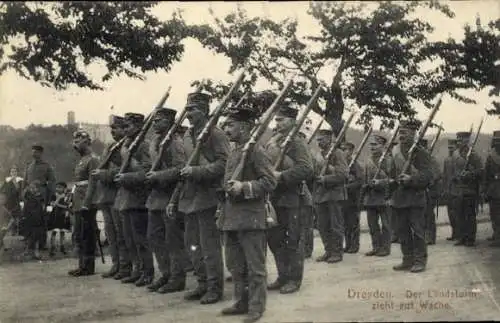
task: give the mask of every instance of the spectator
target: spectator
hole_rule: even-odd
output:
[[[41,183],[37,180],[31,182],[26,190],[25,190],[23,198],[24,202],[23,214],[25,221],[28,245],[27,246],[27,251],[25,255],[27,257],[34,260],[41,260],[40,255],[40,251],[42,244],[42,240],[46,235],[44,219],[45,212],[44,207],[44,196]],[[37,251],[37,244],[39,249]]]
[[[0,191],[5,194],[5,207],[10,213],[17,223],[16,228],[17,233],[24,236],[24,232],[20,226],[21,210],[20,201],[21,203],[22,188],[24,179],[18,176],[18,170],[16,166],[12,166],[8,177],[6,177],[5,181]]]
[[[55,200],[52,201],[49,207],[49,212],[50,212],[48,224],[48,230],[51,231],[50,240],[50,251],[49,256],[55,256],[56,245],[55,241],[56,241],[57,234],[59,231],[59,249],[62,254],[67,254],[64,247],[65,235],[66,231],[70,232],[70,221],[68,213],[68,204],[66,190],[68,185],[64,182],[58,182],[56,185],[56,189]]]

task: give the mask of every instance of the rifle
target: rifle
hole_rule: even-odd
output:
[[[419,130],[417,135],[414,139],[414,141],[409,151],[408,152],[408,156],[402,169],[401,174],[406,174],[409,172],[414,155],[420,140],[424,137],[426,131],[431,123],[437,112],[439,108],[442,103],[442,95],[441,95],[431,112],[428,118]]]
[[[111,147],[108,152],[107,154],[101,161],[97,168],[98,169],[104,169],[108,168],[108,166],[111,160],[112,155],[118,150],[119,150],[125,141],[126,139],[126,137],[124,137],[121,139],[112,146]]]
[[[320,122],[318,124],[311,135],[307,142],[307,144],[310,144],[315,136],[319,130],[324,121],[324,118],[321,118]]]
[[[325,163],[322,168],[320,174],[320,176],[324,176],[326,173],[328,169],[329,163],[336,150],[338,149],[344,137],[346,132],[356,113],[354,110],[348,118],[341,130],[338,136],[328,150],[326,155],[325,158]]]
[[[377,163],[377,167],[374,175],[372,179],[373,180],[377,179],[378,176],[382,168],[382,166],[386,157],[389,153],[392,147],[400,128],[400,124],[399,121],[392,135],[387,143],[385,148],[382,154]]]
[[[304,111],[299,119],[295,124],[289,133],[284,141],[280,146],[281,150],[280,154],[274,165],[274,170],[277,170],[282,163],[284,159],[286,153],[290,145],[298,133],[308,114],[311,111],[312,107],[318,99],[321,92],[321,87],[318,88],[308,102]]]
[[[442,121],[439,127],[438,131],[434,139],[433,140],[429,149],[429,152],[431,155],[439,138],[442,130],[443,129],[442,125]]]
[[[233,173],[230,180],[236,180],[240,178],[242,174],[244,167],[250,151],[255,145],[268,128],[270,122],[277,111],[281,103],[284,99],[288,91],[291,86],[294,76],[287,81],[284,87],[268,109],[264,113],[259,119],[257,123],[252,130],[249,140],[246,143],[242,150],[242,154],[238,164]]]
[[[468,151],[467,152],[465,164],[462,172],[466,171],[466,170],[469,165],[471,156],[474,148],[477,143],[478,138],[484,121],[484,116],[481,120],[479,125],[472,143],[469,147]]]
[[[357,148],[355,152],[354,152],[350,162],[348,166],[348,170],[350,171],[356,162],[370,135],[371,135],[373,128],[371,124],[368,130],[365,134],[360,144]]]
[[[133,155],[138,149],[140,144],[144,139],[153,122],[154,116],[159,109],[161,109],[168,98],[170,94],[171,87],[169,87],[167,91],[160,101],[154,109],[148,116],[145,121],[140,131],[136,136],[134,140],[127,149],[127,151],[123,160],[119,171],[117,175],[122,174],[126,172],[130,164]]]
[[[217,123],[219,118],[228,104],[232,97],[239,87],[243,81],[245,74],[246,70],[244,70],[239,76],[235,82],[231,87],[228,92],[222,100],[209,118],[208,122],[205,125],[201,132],[197,137],[195,146],[185,166],[188,167],[193,165],[199,158],[201,151],[201,147],[205,142],[208,137],[211,130]],[[182,179],[178,181],[172,194],[166,209],[167,215],[170,216],[173,214],[175,206],[177,205],[181,190],[184,184],[184,180]]]

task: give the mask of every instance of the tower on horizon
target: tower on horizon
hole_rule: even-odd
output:
[[[74,111],[68,111],[67,116],[67,125],[74,125],[76,124],[76,120],[75,113]]]

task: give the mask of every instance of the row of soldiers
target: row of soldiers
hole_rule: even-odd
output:
[[[256,107],[245,104],[227,110],[224,125],[208,129],[206,140],[196,143],[210,119],[209,108],[210,96],[199,91],[188,95],[185,111],[191,128],[178,129],[166,149],[160,149],[163,139],[175,123],[177,111],[165,108],[158,109],[152,114],[154,135],[151,141],[140,141],[126,173],[121,166],[147,119],[142,114],[127,113],[122,117],[114,116],[110,130],[115,141],[102,155],[110,157],[110,163],[104,168],[90,149],[91,138],[84,130],[75,132],[73,144],[82,157],[75,170],[74,210],[81,229],[79,267],[68,274],[76,277],[95,274],[95,216],[97,208],[102,210],[113,265],[103,276],[160,293],[170,293],[185,290],[186,269],[191,262],[198,282],[197,287],[185,294],[185,299],[206,304],[215,303],[222,299],[224,286],[222,244],[225,252],[225,263],[233,277],[235,305],[223,310],[224,315],[248,314],[243,322],[256,322],[265,311],[267,290],[279,290],[281,294],[294,293],[300,289],[303,278],[305,249],[311,237],[314,212],[325,252],[318,260],[333,263],[342,261],[344,252],[357,252],[359,248],[359,199],[367,210],[373,249],[368,255],[386,256],[390,253],[392,216],[397,219],[397,232],[404,260],[393,269],[421,272],[427,265],[426,208],[429,204],[428,190],[436,178],[429,151],[419,145],[410,161],[411,168],[408,173],[402,172],[420,122],[413,120],[402,121],[398,133],[398,142],[379,170],[377,162],[389,141],[382,135],[373,135],[370,144],[371,156],[363,170],[357,161],[351,162],[353,145],[346,142],[326,160],[327,153],[338,134],[328,130],[320,130],[315,137],[322,154],[313,155],[303,135],[293,138],[278,168],[273,165],[282,153],[281,146],[297,122],[298,110],[289,104],[282,104],[274,117],[276,129],[270,141],[257,143],[250,151],[247,145],[259,116]],[[464,171],[459,167],[467,143],[464,139],[453,160],[455,172],[452,181],[465,193],[470,181],[480,173],[474,162]],[[456,218],[464,219],[455,233],[461,242],[469,244],[471,239],[474,208],[462,208]],[[277,281],[267,284],[266,255],[267,245],[274,256],[278,273]],[[183,183],[178,202],[174,210],[170,202],[179,182]],[[197,144],[201,144],[201,152],[196,161],[188,160]],[[151,166],[160,153],[160,168],[153,171]],[[153,257],[157,259],[159,274],[156,281]],[[245,154],[247,161],[242,168],[240,162]]]

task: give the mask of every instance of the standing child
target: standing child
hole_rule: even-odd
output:
[[[51,202],[51,207],[48,230],[51,231],[50,246],[50,251],[49,255],[54,257],[56,248],[56,236],[59,231],[59,249],[62,254],[67,254],[64,247],[65,235],[66,231],[70,232],[70,221],[68,213],[68,203],[66,198],[66,194],[67,184],[64,182],[60,182],[56,184],[56,191],[55,200]]]
[[[37,243],[39,249],[42,245],[42,239],[46,238],[46,235],[44,219],[45,212],[44,207],[44,196],[42,193],[40,181],[35,180],[29,184],[28,188],[24,193],[24,202],[23,215],[25,219],[27,235],[27,253],[24,255],[34,260],[41,260],[39,253],[37,250]]]

